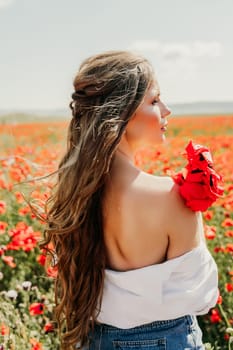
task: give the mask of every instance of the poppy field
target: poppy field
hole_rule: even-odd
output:
[[[38,243],[43,235],[44,222],[35,217],[28,204],[27,199],[43,215],[43,206],[50,194],[56,176],[42,177],[52,173],[56,168],[65,150],[66,144],[66,132],[68,124],[65,120],[52,122],[0,124],[0,311],[0,350],[60,350],[59,337],[53,317],[54,296],[53,287],[57,272],[55,267],[47,267],[45,263],[45,253],[39,249]],[[167,141],[163,144],[150,149],[143,149],[138,152],[134,160],[138,167],[151,174],[172,176],[183,169],[187,162],[184,153],[185,148],[191,139],[196,144],[204,145],[210,149],[214,162],[214,169],[223,176],[224,193],[214,204],[203,213],[205,234],[208,247],[218,266],[219,274],[219,297],[216,305],[208,314],[198,318],[203,334],[205,348],[211,350],[226,350],[233,349],[233,159],[233,116],[198,116],[176,117],[170,119],[167,134]]]

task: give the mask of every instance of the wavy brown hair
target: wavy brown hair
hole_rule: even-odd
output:
[[[73,82],[74,90],[70,106],[73,116],[68,129],[67,150],[59,165],[57,181],[52,194],[46,204],[47,222],[44,240],[40,247],[44,248],[53,243],[58,271],[55,288],[55,294],[56,304],[55,313],[59,328],[63,330],[62,345],[64,349],[72,349],[78,341],[82,347],[87,341],[89,330],[93,327],[100,310],[103,291],[106,256],[105,246],[103,236],[102,199],[104,194],[105,184],[110,171],[114,153],[121,139],[122,134],[128,122],[141,102],[153,78],[153,71],[148,61],[139,55],[125,51],[111,51],[88,58],[81,65]]]

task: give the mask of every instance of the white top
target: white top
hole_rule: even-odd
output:
[[[198,247],[180,256],[161,263],[123,272],[105,269],[105,280],[102,304],[100,313],[97,319],[99,322],[108,324],[116,327],[125,329],[160,320],[167,320],[177,318],[186,315],[199,315],[206,314],[216,303],[218,296],[218,275],[216,263],[209,252],[203,239]]]

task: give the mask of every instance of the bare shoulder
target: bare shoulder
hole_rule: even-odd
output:
[[[167,220],[166,215],[166,210],[171,194],[173,190],[174,184],[173,180],[167,176],[156,176],[144,173],[141,173],[135,182],[130,186],[128,199],[127,204],[132,204],[136,213],[143,218],[146,218],[146,222],[153,228],[154,232],[159,230],[158,226],[164,226],[163,221]]]
[[[143,188],[141,199],[139,206],[142,213],[142,203],[145,203],[144,208],[146,208],[148,215],[151,219],[151,223],[155,228],[159,224],[162,228],[164,234],[169,240],[169,245],[167,253],[167,260],[183,254],[198,246],[204,235],[203,230],[202,216],[200,212],[194,212],[186,206],[179,192],[179,186],[175,184],[172,178],[167,176],[153,176],[148,174],[143,176],[142,178],[144,186],[139,186],[139,188]]]
[[[129,192],[127,191],[129,201],[133,203],[134,208],[142,213],[143,209],[148,213],[147,217],[151,214],[152,218],[155,217],[155,213],[162,218],[170,196],[173,191],[174,183],[170,177],[166,176],[156,176],[145,173],[141,173],[139,177],[133,182],[129,188]]]
[[[163,194],[165,195],[171,192],[174,185],[173,179],[167,176],[158,176],[152,175],[142,172],[139,177],[137,181],[136,180],[132,187],[137,191],[140,191],[145,194],[145,196],[149,195],[148,196],[153,198],[153,195],[158,194]]]

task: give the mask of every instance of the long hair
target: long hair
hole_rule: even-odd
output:
[[[128,122],[141,102],[153,78],[153,70],[146,59],[136,54],[125,51],[110,51],[86,59],[81,65],[73,82],[74,89],[70,106],[73,116],[68,129],[67,150],[59,164],[57,181],[52,194],[46,203],[47,221],[44,240],[40,247],[45,248],[53,243],[58,271],[55,287],[55,298],[56,302],[55,313],[59,328],[63,330],[62,344],[64,349],[73,348],[78,341],[83,346],[87,341],[89,330],[93,327],[100,310],[103,291],[106,256],[105,246],[103,236],[102,201],[104,190],[104,186],[112,164],[114,153]]]

